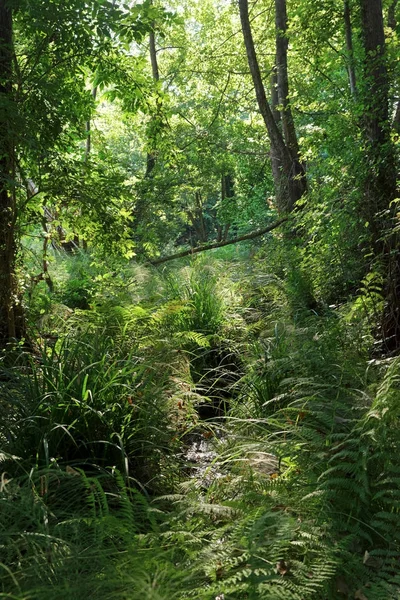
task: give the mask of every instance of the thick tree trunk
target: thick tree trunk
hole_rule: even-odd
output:
[[[391,202],[397,197],[396,182],[396,158],[390,134],[389,111],[389,79],[387,67],[382,5],[381,0],[360,0],[362,35],[364,50],[364,78],[362,88],[362,99],[364,108],[363,123],[365,143],[364,204],[361,211],[370,224],[373,245],[376,258],[382,263],[385,270],[386,279],[384,288],[385,306],[382,322],[382,336],[384,351],[389,352],[397,352],[400,348],[400,259],[397,236],[393,231],[393,221],[395,217],[396,209]]]
[[[363,124],[368,171],[365,183],[365,216],[372,224],[380,222],[377,218],[377,214],[388,209],[391,201],[396,197],[396,173],[395,156],[390,137],[389,108],[389,80],[386,62],[386,54],[382,7],[382,0],[360,0],[362,33],[362,39],[365,53],[364,60],[364,75],[362,100],[364,108],[363,115]],[[377,237],[381,236],[380,226],[375,233]]]
[[[16,210],[15,193],[15,174],[13,138],[10,128],[12,121],[12,79],[13,57],[12,20],[12,11],[3,0],[0,4],[0,102],[2,119],[0,123],[0,346],[4,346],[14,339],[21,339],[24,335],[24,324],[22,308],[19,302],[15,272],[16,243],[15,236]]]
[[[276,51],[277,78],[279,103],[282,108],[281,117],[283,134],[286,146],[290,153],[292,161],[292,169],[295,173],[297,189],[296,192],[301,197],[307,190],[307,183],[304,166],[300,160],[298,143],[293,116],[290,103],[289,92],[288,61],[287,15],[286,4],[286,0],[275,0]]]
[[[346,46],[348,62],[347,68],[348,72],[350,91],[353,96],[355,96],[357,91],[356,76],[354,58],[353,40],[352,33],[352,29],[350,7],[349,0],[344,0],[344,14],[343,12],[345,30]]]
[[[305,179],[303,170],[287,146],[278,127],[267,99],[256,54],[250,25],[248,9],[248,0],[239,0],[240,17],[250,72],[253,80],[258,105],[269,135],[271,147],[271,157],[273,174],[275,186],[277,210],[281,213],[291,211],[296,203],[306,191]]]

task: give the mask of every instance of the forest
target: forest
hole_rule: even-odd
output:
[[[400,599],[400,196],[400,13],[396,0],[0,0],[0,598],[11,600],[392,600]]]

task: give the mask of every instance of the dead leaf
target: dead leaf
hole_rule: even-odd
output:
[[[221,562],[222,561],[218,561],[217,565],[216,574],[216,578],[217,580],[222,578],[224,573],[224,568]]]
[[[68,464],[66,467],[66,473],[72,475],[77,476],[81,476],[81,473],[70,466]]]
[[[279,560],[276,564],[276,568],[278,573],[283,576],[287,574],[290,570],[290,568],[287,563],[283,560]]]
[[[338,593],[347,597],[350,593],[350,589],[345,580],[343,576],[337,576],[335,582],[336,586],[336,590]]]
[[[360,589],[356,591],[354,597],[355,600],[368,600],[368,599],[363,592],[362,589]]]

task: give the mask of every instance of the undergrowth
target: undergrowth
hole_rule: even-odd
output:
[[[18,354],[14,365],[1,364],[1,386],[0,597],[22,600],[65,598],[176,600],[337,599],[380,600],[400,597],[399,446],[400,359],[371,360],[372,337],[368,319],[355,318],[355,304],[330,307],[313,302],[309,281],[293,269],[289,278],[279,269],[266,268],[263,259],[252,263],[201,259],[158,272],[138,266],[126,267],[122,279],[97,272],[98,282],[91,290],[89,306],[71,305],[66,276],[41,315],[41,290],[37,288],[31,313],[41,334],[41,345],[33,355]],[[200,441],[211,456],[205,464],[192,463],[187,448]]]

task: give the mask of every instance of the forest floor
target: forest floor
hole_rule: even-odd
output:
[[[228,255],[215,253],[160,270],[133,265],[105,269],[84,256],[59,259],[53,267],[56,285],[52,296],[40,283],[31,294],[30,319],[38,341],[35,356],[18,351],[1,364],[1,402],[2,476],[0,490],[0,597],[16,600],[95,599],[157,600],[356,599],[379,600],[400,597],[400,514],[396,507],[400,492],[400,469],[396,460],[399,451],[400,361],[372,357],[373,339],[366,304],[350,299],[339,306],[328,306],[311,298],[308,280],[295,268],[276,266],[262,256],[253,261],[232,252]]]

